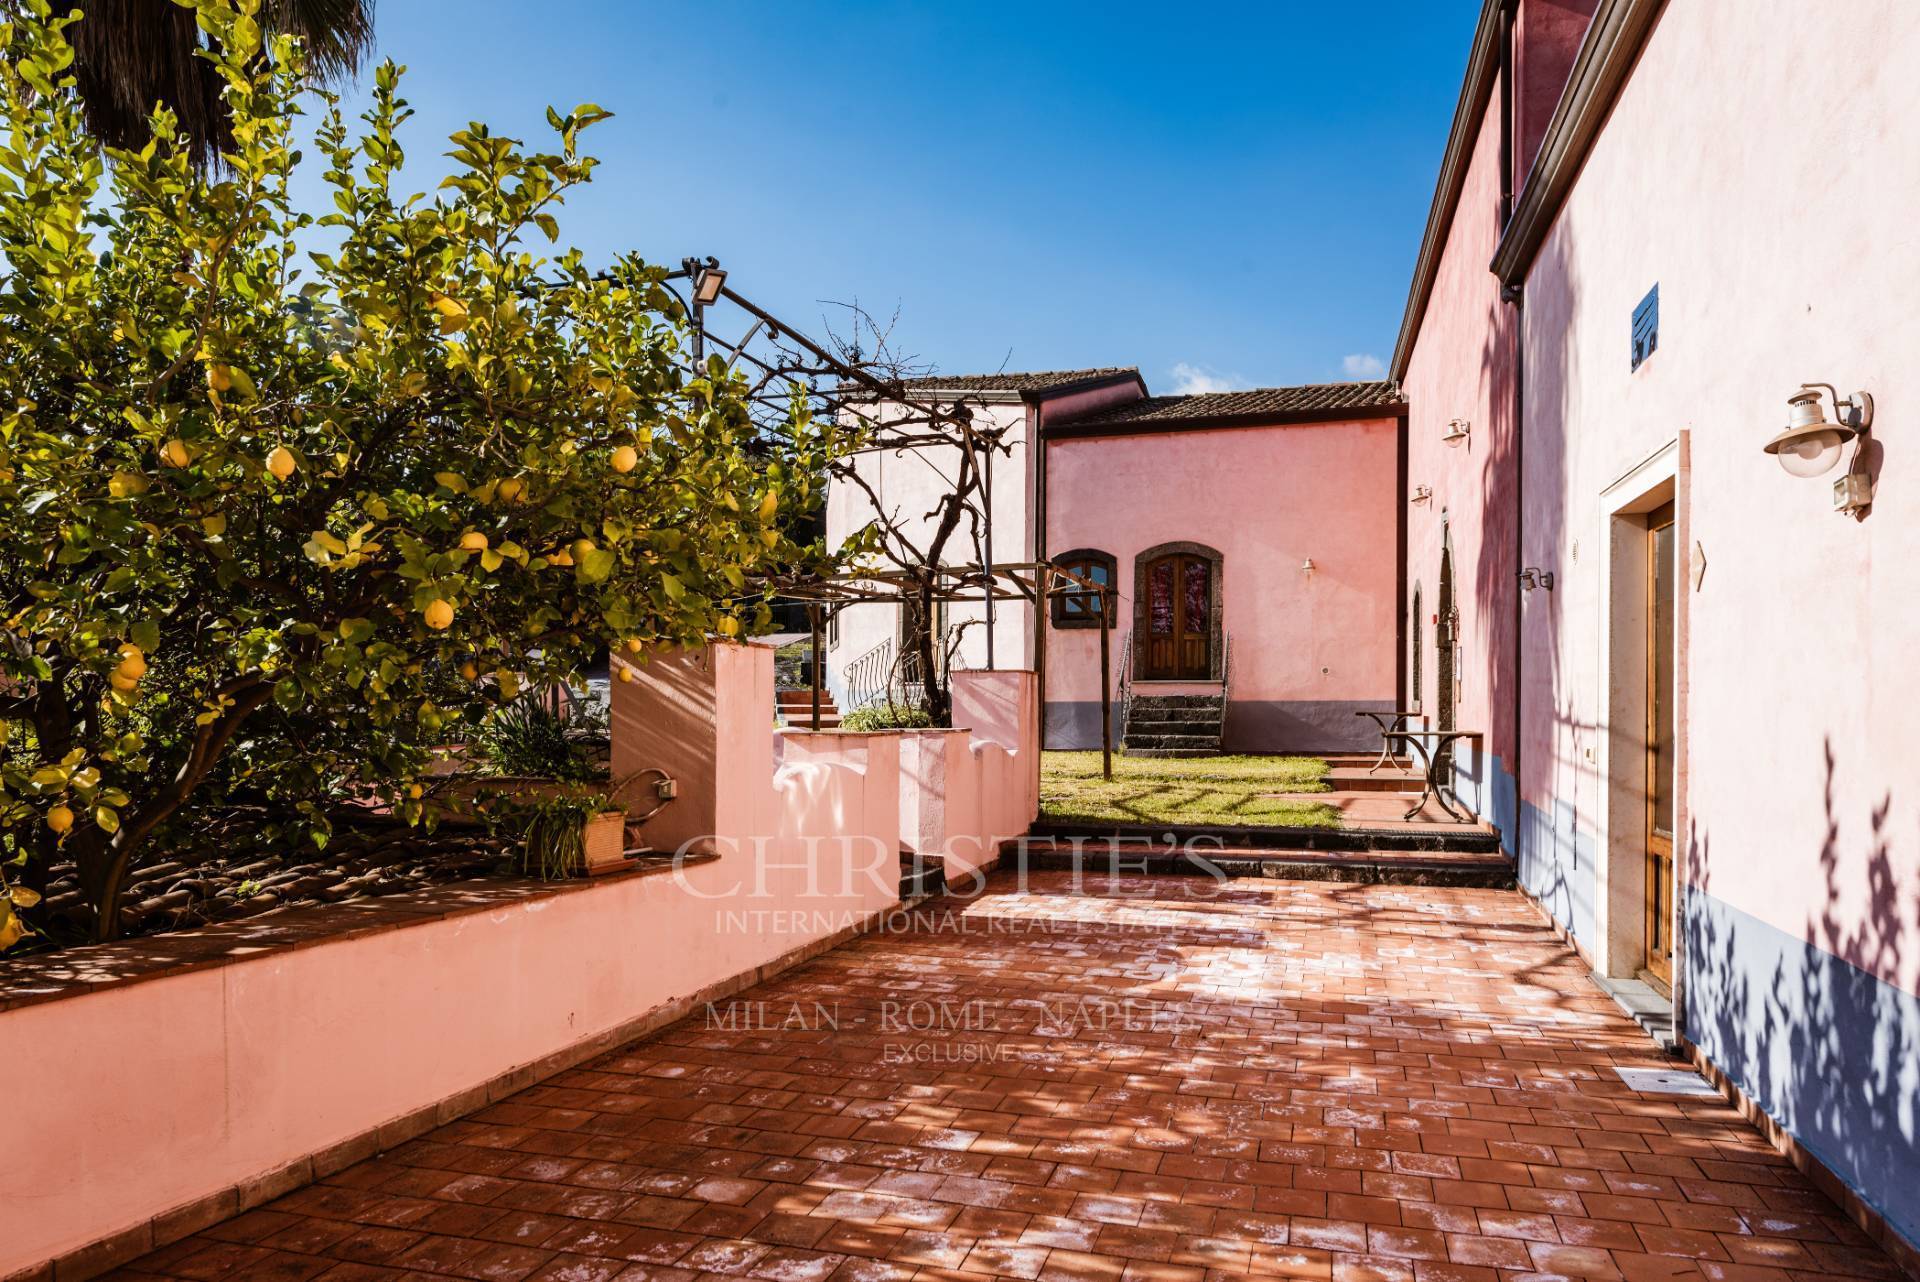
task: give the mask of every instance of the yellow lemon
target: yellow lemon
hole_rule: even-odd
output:
[[[484,533],[476,531],[468,531],[461,536],[460,545],[463,550],[472,551],[485,551],[489,545],[488,537]]]
[[[52,831],[59,834],[64,834],[72,828],[74,821],[74,813],[67,805],[59,804],[51,808],[46,815],[45,822]]]
[[[516,501],[524,492],[524,483],[517,478],[509,477],[498,482],[496,489],[496,494],[503,502],[510,503]]]
[[[283,445],[278,445],[268,454],[265,465],[268,471],[278,479],[284,481],[295,471],[297,464],[296,458],[292,451]]]
[[[423,794],[423,787],[418,783],[413,783],[408,786],[407,791],[407,796],[412,799],[419,799]]]
[[[442,599],[435,599],[428,604],[423,613],[424,620],[428,627],[434,630],[444,630],[452,624],[454,617],[454,607],[448,602]]]
[[[191,454],[186,444],[177,437],[167,441],[162,447],[160,453],[161,461],[167,466],[175,468],[186,468],[191,461]]]
[[[731,638],[737,636],[742,628],[739,619],[730,615],[721,617],[717,623],[717,629],[721,635]]]
[[[147,673],[147,665],[143,651],[136,645],[128,643],[122,645],[119,649],[120,660],[115,669],[116,674],[137,680]]]
[[[209,363],[206,368],[206,377],[208,385],[214,392],[225,392],[232,387],[231,371],[228,366],[218,363]]]
[[[618,671],[618,679],[624,683],[629,683],[634,679],[632,669],[623,665]]]
[[[610,464],[614,471],[624,474],[632,471],[637,464],[638,454],[634,447],[627,445],[623,445],[616,448],[610,456]]]
[[[116,498],[124,498],[143,493],[148,489],[146,479],[138,473],[122,471],[114,473],[109,480],[109,493]]]
[[[466,660],[459,666],[460,675],[469,682],[473,682],[479,680],[479,671],[476,664],[471,660]]]
[[[564,567],[570,567],[575,564],[574,559],[570,552],[565,549],[560,549],[549,554],[547,560],[550,565]]]
[[[643,650],[643,642],[638,637],[626,639],[625,645],[628,652],[637,655]]]

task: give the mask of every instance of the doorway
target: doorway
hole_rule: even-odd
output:
[[[1214,615],[1212,562],[1201,554],[1177,553],[1154,558],[1145,565],[1145,604],[1146,622],[1142,677],[1146,680],[1208,680],[1212,673],[1211,635]]]
[[[1647,977],[1670,988],[1672,975],[1674,908],[1675,655],[1676,549],[1673,502],[1668,502],[1648,513],[1645,580],[1647,631],[1645,664],[1646,712],[1646,801],[1644,821],[1645,874],[1644,883],[1644,931]]]

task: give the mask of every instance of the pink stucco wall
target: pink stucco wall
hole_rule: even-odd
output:
[[[1620,621],[1607,584],[1614,512],[1679,457],[1684,647],[1681,1029],[1801,1143],[1912,1239],[1920,1231],[1920,874],[1919,583],[1920,503],[1913,486],[1920,316],[1910,297],[1920,261],[1910,210],[1920,181],[1920,10],[1906,0],[1814,6],[1772,0],[1739,7],[1668,4],[1526,280],[1526,558],[1560,572],[1557,591],[1526,603],[1523,793],[1543,829],[1522,853],[1523,875],[1564,895],[1554,906],[1604,959],[1616,944],[1607,920],[1612,882],[1631,877],[1640,842],[1631,794],[1620,823],[1618,764],[1634,750],[1632,717],[1610,716],[1609,695],[1627,675],[1608,658]],[[1792,479],[1760,447],[1784,423],[1787,396],[1810,379],[1871,391],[1879,406],[1870,460],[1880,484],[1872,512],[1857,520],[1830,511],[1830,481]],[[1629,370],[1630,315],[1656,281],[1660,292],[1660,348],[1636,373]]]
[[[1516,187],[1524,181],[1535,158],[1595,8],[1597,0],[1520,0],[1514,16],[1512,65],[1516,91],[1513,95],[1513,116]],[[1498,106],[1488,115],[1497,125]]]
[[[1396,685],[1397,420],[1375,419],[1321,424],[1119,435],[1049,442],[1047,540],[1050,552],[1095,547],[1117,558],[1118,620],[1111,638],[1114,687],[1134,608],[1134,567],[1137,554],[1163,543],[1189,540],[1223,554],[1223,627],[1232,642],[1229,748],[1292,749],[1339,746],[1358,724],[1353,709],[1391,706]],[[1055,727],[1067,705],[1098,735],[1098,631],[1049,629],[1046,701]]]
[[[1823,895],[1830,824],[1837,828],[1834,912],[1858,923],[1880,893],[1911,905],[1920,895],[1920,844],[1910,823],[1920,758],[1910,710],[1920,702],[1920,606],[1911,554],[1920,544],[1920,509],[1900,469],[1909,405],[1920,402],[1920,315],[1888,281],[1920,280],[1920,249],[1894,199],[1920,186],[1920,80],[1892,69],[1920,65],[1920,23],[1903,0],[1858,0],[1805,25],[1791,5],[1758,5],[1742,24],[1723,24],[1697,6],[1670,6],[1527,281],[1529,552],[1569,572],[1552,610],[1529,613],[1529,650],[1542,656],[1540,716],[1528,716],[1529,795],[1600,786],[1578,740],[1578,725],[1601,721],[1598,577],[1606,485],[1691,428],[1691,533],[1706,563],[1692,601],[1690,802],[1713,893],[1790,932],[1806,931],[1810,893]],[[1886,465],[1874,511],[1859,522],[1830,512],[1827,483],[1791,479],[1759,447],[1784,422],[1787,395],[1810,378],[1874,392]],[[1873,48],[1866,82],[1810,96],[1774,92],[1803,67]],[[1631,310],[1656,281],[1661,288],[1661,349],[1635,374],[1627,368]],[[1920,991],[1920,946],[1858,961],[1911,992]],[[1892,883],[1877,893],[1868,883],[1874,848],[1893,846]]]
[[[1499,281],[1488,269],[1501,228],[1500,85],[1496,84],[1475,136],[1466,178],[1402,384],[1408,400],[1408,487],[1431,486],[1432,499],[1408,508],[1408,611],[1416,588],[1420,593],[1421,699],[1409,698],[1430,724],[1438,715],[1437,687],[1439,656],[1437,618],[1443,545],[1451,544],[1459,629],[1456,726],[1487,732],[1485,761],[1468,748],[1459,753],[1461,796],[1510,836],[1512,829],[1513,714],[1516,469],[1513,378],[1515,330],[1511,307],[1501,300]],[[1454,418],[1470,423],[1467,441],[1451,446],[1441,440]],[[1411,647],[1416,629],[1409,626],[1406,644]]]
[[[851,876],[850,850],[821,847],[818,867],[777,872],[759,895],[735,858],[389,930],[0,1012],[0,1046],[8,1047],[8,1093],[33,1104],[14,1110],[9,1160],[0,1164],[1,1277],[130,1228],[183,1204],[258,1177],[759,966],[894,901]],[[802,895],[809,877],[826,887],[856,887],[821,898]],[[734,914],[774,909],[750,920]]]
[[[671,773],[681,784],[681,797],[647,825],[647,837],[656,848],[737,851],[778,863],[807,862],[809,845],[824,837],[858,844],[874,877],[897,887],[899,854],[905,849],[941,859],[955,882],[995,861],[1000,842],[1023,834],[1038,813],[1038,714],[1033,673],[1011,669],[952,673],[954,730],[868,732],[773,730],[773,650],[763,644],[724,644],[659,653],[629,667],[633,680],[613,682],[613,774],[618,779],[650,767]]]

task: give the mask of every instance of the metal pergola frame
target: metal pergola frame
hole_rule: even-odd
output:
[[[823,660],[823,623],[828,616],[854,604],[904,604],[920,598],[925,579],[932,578],[931,601],[985,603],[1004,600],[1032,602],[1036,612],[1033,661],[1042,742],[1046,696],[1046,637],[1050,613],[1047,603],[1054,598],[1091,592],[1098,601],[1103,779],[1111,780],[1113,740],[1111,693],[1110,616],[1113,588],[1049,561],[983,565],[977,563],[908,569],[890,568],[854,571],[832,576],[780,581],[777,594],[806,604],[811,631],[812,673],[811,729],[820,730]]]

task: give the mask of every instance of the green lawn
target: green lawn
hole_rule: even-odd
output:
[[[1139,759],[1113,755],[1114,779],[1102,780],[1100,752],[1052,751],[1042,754],[1041,817],[1048,820],[1111,823],[1338,827],[1338,812],[1325,804],[1277,795],[1327,791],[1327,763],[1317,758],[1237,755],[1189,759]]]

